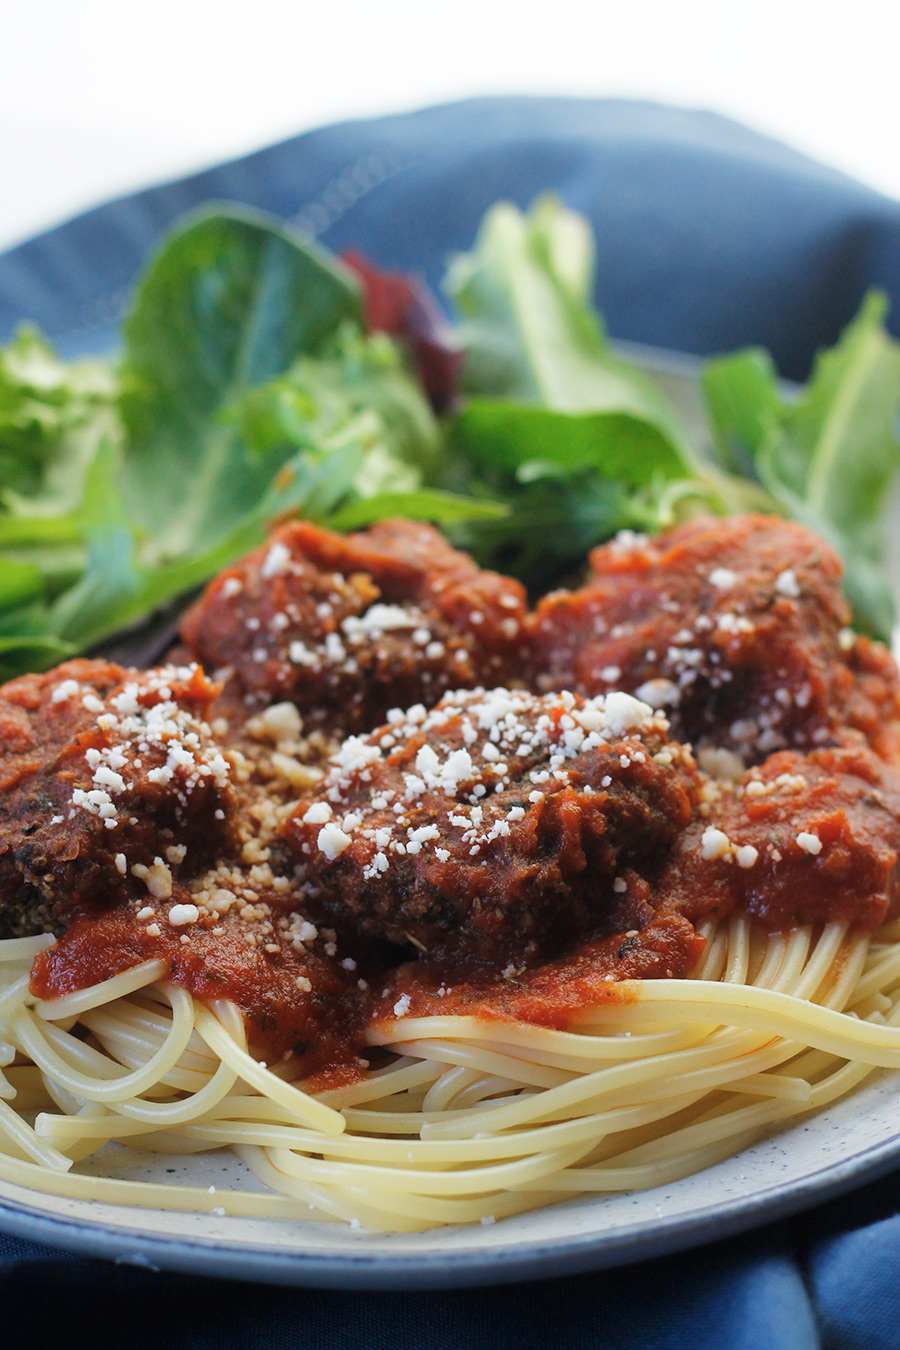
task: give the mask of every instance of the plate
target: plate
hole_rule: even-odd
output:
[[[897,1134],[900,1073],[883,1074],[852,1096],[806,1122],[763,1141],[731,1159],[674,1184],[637,1194],[581,1198],[488,1225],[447,1228],[419,1234],[379,1235],[331,1223],[260,1220],[181,1213],[58,1199],[0,1183],[0,1228],[10,1234],[139,1267],[181,1271],[240,1280],[349,1289],[420,1289],[502,1283],[611,1267],[716,1240],[799,1211],[884,1174],[900,1161],[900,1139]],[[116,1174],[132,1179],[181,1181],[204,1186],[253,1185],[240,1163],[224,1154],[195,1155],[173,1168],[173,1159],[126,1154],[122,1149],[117,1160],[105,1155]]]
[[[878,1074],[851,1097],[715,1166],[672,1185],[636,1194],[579,1198],[490,1225],[450,1228],[422,1234],[378,1235],[333,1224],[231,1218],[59,1199],[0,1182],[0,1231],[129,1265],[254,1281],[350,1289],[419,1289],[501,1283],[611,1267],[710,1242],[798,1212],[888,1172],[900,1162],[900,1073]],[[101,208],[0,258],[0,332],[25,313],[34,316],[66,355],[108,349],[128,284],[160,230],[182,210],[214,196],[248,201],[288,217],[311,219],[309,202],[326,202],[346,176],[351,137],[347,128],[331,128],[229,166]],[[407,258],[389,256],[390,238],[377,195],[395,177],[399,184],[408,162],[388,138],[352,161],[359,192],[324,231],[328,243],[354,242],[393,266],[416,266]],[[241,1163],[225,1154],[195,1155],[182,1161],[107,1146],[102,1156],[110,1174],[134,1179],[259,1189]],[[699,424],[696,364],[690,357],[629,346],[627,351],[658,375],[691,424]],[[445,245],[464,246],[484,206],[504,191],[529,197],[549,180],[545,164],[541,181],[510,190],[493,175],[466,199],[469,219],[455,219],[462,236]],[[900,532],[897,528],[894,575],[900,582]],[[741,338],[722,334],[723,346],[737,345]],[[372,123],[357,138],[373,140]],[[404,119],[391,119],[393,135]]]

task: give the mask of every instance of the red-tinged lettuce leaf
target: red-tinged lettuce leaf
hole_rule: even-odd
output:
[[[347,250],[341,255],[342,260],[361,282],[363,289],[364,322],[368,332],[383,332],[398,339],[406,345],[419,379],[436,413],[440,414],[450,406],[457,392],[462,357],[436,301],[424,284],[415,279],[379,269],[357,250]]]

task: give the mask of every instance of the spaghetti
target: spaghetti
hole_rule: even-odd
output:
[[[900,1068],[900,922],[867,937],[840,923],[768,936],[743,915],[705,927],[706,953],[688,980],[635,981],[621,988],[622,999],[590,1009],[567,1031],[457,1016],[385,1021],[369,1031],[369,1042],[391,1051],[391,1062],[358,1082],[311,1096],[248,1055],[241,1014],[227,1001],[209,1008],[160,978],[158,963],[147,963],[93,988],[45,1004],[28,996],[27,969],[45,938],[3,942],[4,991],[0,1011],[4,1063],[0,1117],[0,1175],[6,1181],[67,1196],[176,1209],[211,1209],[209,1193],[200,1188],[79,1176],[73,1165],[112,1142],[156,1153],[184,1154],[230,1147],[270,1193],[217,1190],[214,1206],[227,1214],[342,1220],[375,1229],[414,1231],[448,1223],[487,1222],[579,1193],[637,1189],[668,1183],[729,1156],[771,1130],[802,1118],[850,1092],[878,1067]]]

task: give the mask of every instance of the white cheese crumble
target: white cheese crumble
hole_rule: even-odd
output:
[[[351,838],[335,822],[328,822],[319,832],[317,838],[317,844],[320,851],[331,861],[340,856],[351,844]]]
[[[168,913],[168,919],[171,925],[178,927],[195,924],[199,918],[199,909],[195,904],[185,903],[172,906]]]
[[[332,810],[328,803],[324,802],[317,802],[310,806],[302,818],[302,822],[310,824],[323,824],[329,821],[332,816]]]
[[[294,640],[288,646],[288,656],[291,663],[310,668],[315,668],[319,666],[320,660],[316,653],[299,640]]]
[[[377,640],[387,632],[399,630],[410,630],[418,627],[419,612],[405,609],[397,604],[375,603],[360,616],[348,616],[341,625],[344,635],[353,642],[360,642],[366,638]],[[428,642],[430,636],[429,632],[423,641]]]
[[[148,890],[153,897],[160,899],[166,899],[171,896],[173,888],[173,882],[171,870],[160,858],[156,858],[152,866],[148,868],[147,873],[144,879]]]
[[[636,697],[653,709],[657,709],[677,703],[679,699],[679,692],[677,687],[671,680],[664,678],[653,678],[643,683],[636,691]]]
[[[67,679],[60,683],[51,696],[51,703],[56,704],[61,702],[68,701],[77,695],[80,690],[80,685],[75,679]]]
[[[649,705],[630,695],[622,692],[614,692],[607,695],[605,701],[605,718],[607,730],[616,736],[622,736],[625,732],[641,727],[653,714],[653,710]]]
[[[785,569],[776,577],[775,584],[775,590],[780,594],[790,598],[800,598],[801,591],[793,569]]]
[[[823,846],[821,840],[817,834],[807,831],[802,831],[796,835],[796,842],[803,851],[813,856],[817,856],[821,851]]]
[[[261,568],[261,577],[268,578],[289,572],[291,559],[290,551],[282,542],[276,541],[270,546]]]
[[[708,861],[728,856],[731,851],[731,843],[727,835],[720,829],[710,826],[704,832],[701,838],[701,856]]]
[[[260,714],[258,721],[259,731],[277,744],[295,742],[300,736],[302,729],[302,720],[298,710],[292,703],[282,702],[271,705]]]

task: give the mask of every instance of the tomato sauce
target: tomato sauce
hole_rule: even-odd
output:
[[[398,1001],[405,1017],[461,1015],[496,1021],[514,1021],[563,1030],[584,1010],[611,1002],[625,1002],[632,996],[622,987],[625,980],[685,977],[703,954],[704,940],[683,916],[672,914],[653,918],[646,927],[583,943],[561,959],[499,975],[491,971],[418,963],[405,965],[390,975],[373,1003],[370,1018],[373,1027],[393,1018]],[[396,1033],[402,1039],[402,1021]]]
[[[193,669],[135,674],[81,662],[0,689],[0,934],[61,933],[33,964],[32,993],[49,1001],[154,959],[163,960],[167,978],[206,1004],[228,998],[242,1010],[252,1053],[320,1088],[354,1080],[367,1070],[366,1035],[410,1017],[455,1014],[564,1029],[587,1008],[629,998],[628,980],[688,977],[704,950],[695,924],[744,912],[769,931],[841,920],[872,931],[900,911],[900,678],[888,652],[847,632],[838,561],[827,545],[797,525],[755,517],[689,525],[653,541],[621,540],[595,552],[587,586],[545,598],[529,616],[516,583],[484,572],[425,528],[386,523],[347,539],[295,524],[213,583],[184,626],[195,655],[202,639],[236,672],[220,700]],[[440,694],[481,682],[502,671],[506,687]],[[361,732],[335,750],[324,733],[349,726]],[[370,719],[396,701],[405,708],[377,727]]]
[[[194,926],[186,933],[163,925],[159,934],[150,936],[131,910],[115,909],[94,917],[83,916],[74,922],[57,944],[36,957],[30,981],[33,994],[51,1000],[110,978],[148,960],[165,960],[166,978],[207,1004],[223,998],[235,1002],[243,1013],[250,1049],[269,1064],[295,1056],[306,1074],[340,1070],[345,1078],[364,1073],[367,1066],[359,1055],[367,1003],[336,962],[282,943],[276,953],[248,945],[237,923],[225,924],[219,933]],[[310,989],[298,989],[297,978],[308,982]]]

